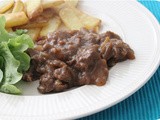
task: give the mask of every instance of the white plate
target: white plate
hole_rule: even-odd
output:
[[[9,95],[0,93],[0,119],[17,120],[42,120],[65,119],[70,119],[77,118],[92,114],[99,111],[107,108],[123,100],[132,94],[145,84],[153,74],[159,65],[160,57],[160,29],[158,23],[151,13],[136,1],[97,1],[86,0],[84,1],[80,1],[80,8],[92,15],[94,15],[102,19],[104,27],[103,27],[102,31],[111,30],[121,35],[122,38],[135,50],[136,60],[130,61],[126,61],[118,64],[110,70],[110,74],[106,85],[102,87],[92,86],[85,86],[65,92],[57,94],[43,95],[38,94],[36,87],[36,83],[32,84],[33,83],[23,86],[21,86],[24,91],[24,95],[22,96]]]

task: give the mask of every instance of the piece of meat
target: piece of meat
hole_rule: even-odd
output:
[[[114,38],[115,39],[110,39],[110,40],[105,46],[105,50],[101,52],[103,58],[106,59],[108,66],[110,67],[114,66],[117,62],[121,62],[127,59],[135,59],[134,52],[129,46],[130,45],[128,45],[121,40],[118,40]]]
[[[85,70],[92,68],[90,67],[94,66],[97,61],[97,60],[101,59],[98,49],[100,47],[97,45],[92,45],[94,46],[89,46],[80,48],[75,56],[75,62],[76,60],[75,68],[81,71],[87,71]]]
[[[108,71],[106,62],[103,58],[102,60],[100,54],[98,50],[99,46],[95,45],[91,46],[89,46],[81,48],[77,53],[76,57],[75,58],[75,62],[76,60],[75,66],[74,64],[75,69],[79,71],[78,80],[78,85],[93,84],[100,85],[98,86],[104,85],[108,76]]]
[[[123,61],[127,59],[133,59],[135,58],[133,50],[125,43],[122,40],[118,35],[110,31],[102,34],[99,34],[93,31],[90,31],[86,29],[79,30],[81,31],[76,30],[72,31],[59,31],[49,34],[36,43],[35,48],[28,50],[28,53],[31,57],[31,66],[29,70],[24,74],[23,79],[26,81],[40,80],[38,90],[42,93],[61,92],[67,89],[74,87],[85,85],[94,84],[100,86],[104,85],[106,83],[109,72],[107,68],[111,67],[117,63]]]
[[[81,72],[83,73],[79,73],[79,76],[78,85],[85,85],[94,84],[98,86],[101,86],[105,84],[108,77],[109,72],[107,67],[106,62],[104,59],[100,59],[102,60],[98,60],[97,63],[96,61],[93,67],[91,67],[93,68],[86,71]]]

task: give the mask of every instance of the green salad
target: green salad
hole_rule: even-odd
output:
[[[10,33],[8,33],[5,29],[5,23],[6,21],[4,17],[0,17],[0,92],[2,92],[12,94],[21,94],[21,91],[15,86],[17,82],[18,82],[22,79],[23,73],[24,72],[28,70],[30,65],[30,58],[26,51],[29,48],[33,48],[34,44],[32,40],[29,35],[25,34],[26,31],[24,30],[23,32],[23,30]]]

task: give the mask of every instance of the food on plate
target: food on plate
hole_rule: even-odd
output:
[[[41,28],[48,25],[48,19],[47,19],[42,16],[41,16],[37,17],[37,18],[33,20],[29,20],[28,23],[23,25],[14,27],[16,29],[23,29],[36,28]]]
[[[74,30],[80,30],[78,29],[83,28],[83,24],[80,20],[79,18],[71,8],[72,7],[66,7],[62,9],[61,9],[59,13],[59,15],[63,22],[69,29]]]
[[[28,28],[30,29],[26,29],[28,30],[27,34],[31,37],[33,41],[36,41],[38,38],[40,34],[41,28]]]
[[[63,2],[64,4],[64,0],[42,0],[42,3],[43,9],[52,8],[56,6],[58,6],[62,4]]]
[[[32,40],[28,35],[24,34],[23,34],[23,29],[21,32],[9,33],[5,30],[5,19],[4,17],[0,17],[0,56],[0,91],[3,92],[13,94],[19,94],[22,92],[14,85],[22,79],[22,74],[29,69],[30,63],[30,58],[26,51],[28,48],[32,48],[34,45],[33,41]],[[22,33],[22,34],[16,34],[18,33]]]
[[[10,33],[11,32],[13,32],[12,28],[7,28],[6,31]]]
[[[91,29],[95,29],[96,31],[96,28],[100,26],[101,22],[101,20],[97,18],[90,16],[84,13],[76,8],[69,6],[65,6],[67,7],[62,8],[59,13],[60,16],[62,20],[67,27],[72,30],[80,30],[78,29],[85,27],[83,28]]]
[[[27,14],[30,20],[31,19],[32,19],[36,17],[42,13],[43,11],[43,7],[41,3],[41,0],[27,0],[26,5]]]
[[[13,9],[13,5],[10,9],[3,13],[3,14],[7,14],[12,13]]]
[[[31,65],[29,71],[26,72],[23,77],[24,80],[29,81],[39,80],[39,84],[38,90],[42,93],[56,92],[60,92],[70,88],[84,85],[93,84],[100,86],[105,85],[108,75],[108,69],[113,66],[118,62],[123,61],[127,59],[133,59],[135,58],[133,50],[125,43],[122,40],[119,36],[114,33],[109,31],[101,34],[96,33],[96,32],[85,29],[69,31],[59,31],[52,33],[48,34],[46,38],[35,43],[35,47],[28,52],[31,58]]]
[[[21,0],[17,0],[15,3],[14,7],[12,11],[12,13],[14,13],[24,11],[24,5],[22,1]]]
[[[5,23],[6,26],[4,27],[9,28],[21,25],[26,24],[28,22],[28,18],[24,12],[17,12],[19,13],[14,13],[4,14],[0,14],[0,17],[3,16],[6,18],[6,25]]]
[[[97,27],[100,27],[101,21],[101,20],[95,17],[88,15],[85,13],[81,11],[76,8],[72,7],[72,9],[79,18],[82,24],[84,25],[82,26],[88,29],[95,29],[96,31]]]
[[[55,17],[54,17],[48,21],[48,25],[42,28],[41,33],[40,31],[40,35],[41,37],[46,36],[50,33],[55,32],[59,27],[61,23],[61,21],[59,17],[57,16]]]
[[[56,6],[54,6],[54,10],[58,13],[59,13],[59,11],[63,8],[67,6],[76,7],[77,7],[78,3],[79,0],[64,0],[64,3],[60,5]]]
[[[0,14],[1,14],[5,12],[13,6],[14,2],[14,0],[1,0],[0,7]]]
[[[76,7],[78,3],[78,0],[65,0],[65,3],[74,7]]]
[[[30,82],[32,81],[39,80],[39,85],[38,89],[40,93],[48,93],[61,92],[74,87],[91,84],[99,86],[105,85],[109,73],[109,69],[117,63],[129,59],[135,59],[134,52],[129,46],[128,44],[124,43],[118,34],[108,31],[104,33],[99,33],[101,26],[101,19],[92,16],[84,12],[77,8],[78,0],[27,0],[25,3],[20,0],[15,1],[13,0],[3,0],[4,2],[0,4],[0,75],[0,92],[12,94],[21,94],[21,90],[16,87],[16,83],[22,80]]]
[[[67,28],[63,23],[59,26],[58,30],[69,30],[69,28]]]
[[[48,19],[54,18],[52,17],[56,16],[56,14],[55,10],[51,8],[47,8],[46,10],[45,8],[42,14],[39,16],[43,16],[45,19],[49,20]]]
[[[14,31],[20,29],[28,29],[28,32],[33,31],[33,29],[35,29],[33,33],[37,33],[34,35],[30,33],[29,34],[34,40],[35,41],[40,39],[48,34],[48,33],[53,32],[57,30],[61,30],[62,28],[70,30],[79,30],[82,28],[93,29],[98,32],[100,30],[101,20],[95,17],[89,15],[84,12],[83,12],[77,8],[76,7],[78,3],[78,0],[28,0],[24,3],[20,0],[14,1],[12,6],[8,8],[8,4],[6,4],[2,5],[6,8],[7,6],[7,8],[3,14],[0,14],[0,16],[5,16],[7,22],[6,23],[6,29],[10,28],[14,30]],[[14,19],[17,18],[19,19]]]

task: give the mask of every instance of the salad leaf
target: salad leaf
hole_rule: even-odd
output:
[[[0,20],[0,41],[9,40],[10,37],[7,32],[4,28],[5,28],[5,23],[6,21],[4,17],[1,17]]]
[[[1,69],[0,70],[0,83],[2,81],[3,77],[3,73]]]
[[[14,32],[18,35],[26,34],[28,31],[27,29],[22,30],[24,29],[19,29]]]
[[[26,51],[29,48],[33,48],[34,44],[31,38],[26,34],[23,33],[27,32],[22,30],[21,31],[13,33],[8,33],[5,29],[5,23],[6,21],[4,17],[0,17],[0,91],[6,93],[15,94],[19,94],[22,92],[14,85],[22,79],[23,72],[27,71],[29,69],[30,63],[30,58]]]
[[[3,78],[3,73],[1,69],[3,69],[3,63],[4,61],[3,57],[0,56],[0,84]]]
[[[15,57],[20,63],[20,65],[18,69],[19,72],[24,72],[28,70],[30,65],[30,56],[29,58],[28,54],[24,53],[25,52],[13,51],[12,53]]]
[[[15,38],[10,39],[8,43],[9,47],[12,51],[19,51],[23,52],[27,50],[29,48],[33,48],[34,44],[32,40],[29,35],[25,34],[22,35]]]
[[[16,86],[8,84],[5,84],[1,86],[0,91],[5,93],[14,94],[21,94],[22,93]]]
[[[4,61],[3,57],[0,56],[0,69],[2,69]]]
[[[3,41],[7,41],[11,38],[15,36],[16,35],[12,35],[8,33],[5,29],[5,24],[6,22],[5,17],[0,17],[0,41],[2,42]]]
[[[4,61],[3,57],[0,56],[0,84],[3,78],[3,73],[1,69],[3,69],[3,65]]]
[[[24,72],[28,70],[30,65],[30,57],[23,51],[25,51],[29,48],[33,48],[34,45],[32,39],[27,35],[24,34],[15,38],[11,39],[10,40],[8,44],[10,49],[12,52],[12,53],[19,62],[20,60],[20,65],[18,71],[20,72]]]
[[[20,67],[20,62],[14,58],[14,57],[10,51],[6,42],[2,42],[0,45],[0,56],[1,56],[3,57],[5,62],[4,63],[4,69],[6,69],[2,72],[4,72],[4,77],[2,82],[4,83],[2,84],[14,84],[18,82],[22,77],[22,73],[17,72],[18,70],[19,65]]]

